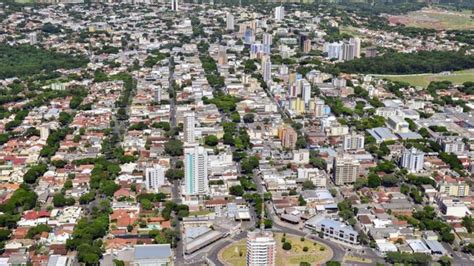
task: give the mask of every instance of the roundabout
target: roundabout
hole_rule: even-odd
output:
[[[298,236],[289,234],[284,235],[283,233],[275,233],[273,234],[276,244],[276,254],[275,259],[276,261],[275,266],[281,266],[294,265],[298,266],[303,262],[310,263],[307,265],[323,264],[328,261],[333,257],[333,252],[330,247],[320,242],[309,239],[302,238]],[[221,249],[218,254],[218,258],[221,263],[227,266],[246,266],[246,238],[243,239],[230,244]],[[290,243],[291,248],[288,250],[283,249],[284,242]]]

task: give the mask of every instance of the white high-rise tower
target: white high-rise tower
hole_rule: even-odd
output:
[[[184,135],[184,142],[190,144],[194,143],[195,141],[195,113],[193,112],[188,112],[184,114],[184,129],[183,127]]]
[[[189,148],[185,148],[184,153],[185,157],[184,161],[185,179],[185,195],[204,195],[208,193],[208,160],[207,151],[202,147],[197,145]]]
[[[275,266],[276,244],[271,231],[256,230],[252,232],[248,232],[247,237],[247,259],[246,266],[258,266],[262,265],[269,266]]]
[[[153,165],[153,167],[147,167],[145,170],[145,175],[146,189],[149,191],[153,191],[157,193],[160,187],[164,185],[165,179],[165,172],[164,168],[160,165],[156,164],[157,165]]]
[[[179,7],[179,5],[178,0],[171,0],[171,10],[176,11],[178,11]]]
[[[226,30],[234,30],[234,17],[231,13],[227,13],[226,20]]]

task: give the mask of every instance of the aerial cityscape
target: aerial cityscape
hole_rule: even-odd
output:
[[[0,13],[0,265],[59,266],[86,265],[127,266],[217,265],[221,266],[402,265],[474,265],[474,42],[474,1],[468,0],[115,0],[1,0]]]

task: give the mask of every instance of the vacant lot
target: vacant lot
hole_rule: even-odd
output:
[[[474,28],[474,22],[473,15],[471,11],[458,12],[441,9],[433,8],[426,8],[418,11],[410,12],[405,15],[393,16],[389,17],[389,22],[396,24],[398,23],[403,24],[409,27],[428,28],[440,30],[448,29],[455,30],[461,30],[465,29],[466,30]]]
[[[454,84],[461,84],[467,81],[474,81],[474,69],[468,69],[470,70],[465,70],[453,72],[451,75],[429,74],[404,75],[382,75],[376,77],[382,78],[386,78],[393,81],[399,81],[406,82],[412,85],[412,86],[416,86],[427,87],[431,81],[443,81],[445,80],[450,81]]]
[[[274,235],[277,246],[276,262],[276,266],[298,265],[302,262],[307,262],[313,265],[325,263],[327,261],[332,257],[332,250],[324,244],[305,239],[302,242],[300,237],[289,235],[286,236],[286,241],[291,243],[292,247],[291,249],[287,251],[282,249],[283,242],[281,242],[283,235],[279,233]],[[242,266],[246,265],[246,239],[243,239],[224,248],[221,252],[220,258],[224,261],[226,265],[238,266]],[[306,246],[308,251],[302,251]]]

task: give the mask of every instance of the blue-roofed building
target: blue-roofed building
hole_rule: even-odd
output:
[[[447,251],[439,241],[435,240],[427,240],[425,239],[424,241],[426,245],[431,251],[432,254],[441,255],[447,255],[448,252]]]
[[[134,251],[134,259],[131,265],[136,266],[169,266],[173,265],[172,254],[171,248],[170,244],[154,244],[152,245],[136,245]]]
[[[305,223],[305,227],[323,233],[324,237],[331,238],[340,241],[351,244],[358,244],[358,232],[354,230],[351,226],[335,220],[318,216],[314,216]]]
[[[390,129],[383,127],[379,127],[375,128],[369,129],[367,131],[371,136],[375,138],[377,144],[385,141],[396,140],[398,139],[396,135],[393,134],[390,130]]]

